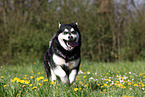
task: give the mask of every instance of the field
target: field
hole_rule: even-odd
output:
[[[14,66],[12,65],[4,65],[0,66],[0,97],[145,97],[145,62],[143,61],[131,62],[127,62],[105,63],[83,61],[81,64],[80,70],[75,82],[72,86],[69,87],[61,83],[55,82],[49,82],[47,79],[43,65],[43,63],[39,62],[35,62],[24,64],[19,64]]]

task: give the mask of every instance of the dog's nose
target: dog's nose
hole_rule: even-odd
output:
[[[73,37],[72,36],[68,36],[69,39],[73,39]]]

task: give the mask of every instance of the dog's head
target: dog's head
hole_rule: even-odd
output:
[[[63,24],[59,22],[58,38],[58,40],[61,46],[66,50],[71,51],[72,50],[79,45],[80,45],[79,43],[80,39],[79,41],[80,37],[80,33],[78,27],[77,29],[78,23],[77,22],[68,24]]]

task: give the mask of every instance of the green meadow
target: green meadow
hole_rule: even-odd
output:
[[[62,83],[56,82],[58,81],[50,82],[47,79],[47,77],[42,62],[33,62],[25,64],[9,65],[4,65],[0,66],[0,97],[145,97],[145,62],[143,61],[130,62],[126,62],[106,63],[100,62],[82,61],[80,68],[79,73],[74,84],[70,86],[70,87]]]

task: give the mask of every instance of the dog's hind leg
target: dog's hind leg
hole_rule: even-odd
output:
[[[44,62],[44,67],[48,78],[50,81],[51,75],[51,73],[49,64],[45,61]]]

